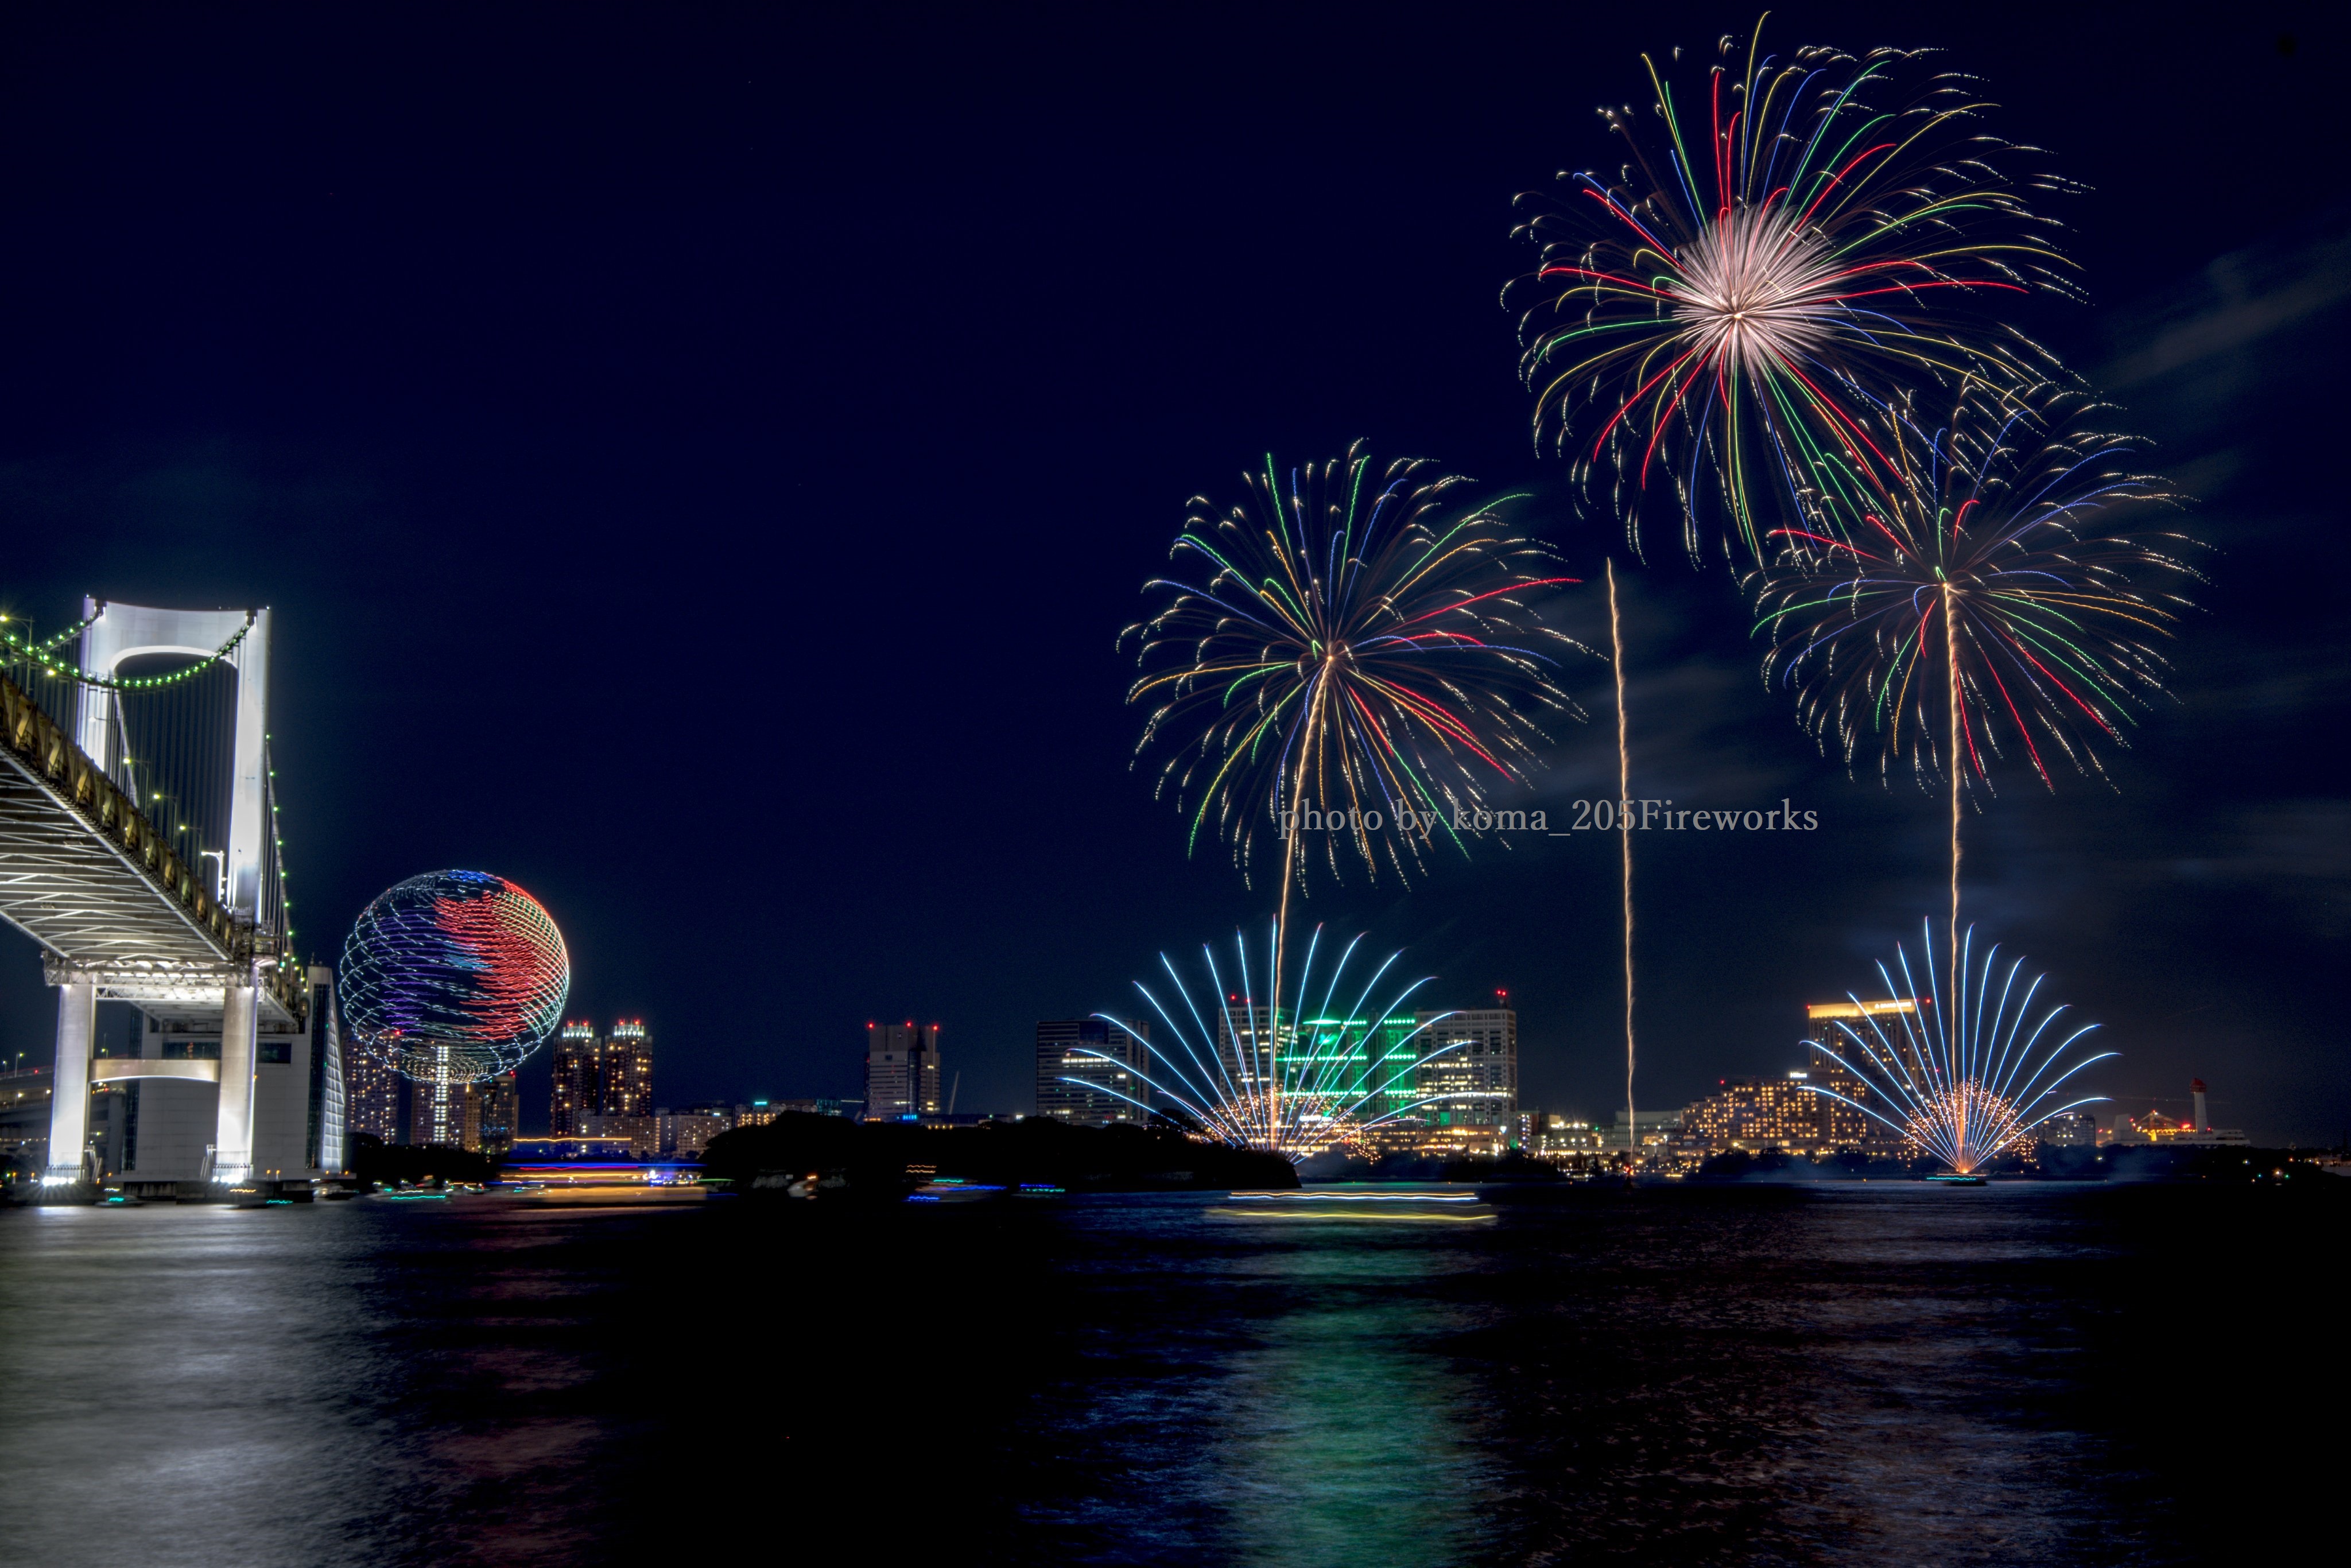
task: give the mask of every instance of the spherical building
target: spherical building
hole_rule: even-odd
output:
[[[520,887],[493,873],[444,870],[411,878],[382,893],[362,912],[346,943],[339,979],[341,1013],[351,1037],[362,1048],[408,1079],[434,1086],[431,1141],[442,1143],[448,1100],[465,1084],[510,1071],[552,1034],[559,1022],[569,983],[569,956],[557,925],[540,904]]]

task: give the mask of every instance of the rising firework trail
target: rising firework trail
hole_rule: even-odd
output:
[[[1615,701],[1617,753],[1620,787],[1617,808],[1620,840],[1625,1057],[1625,1082],[1628,1137],[1628,1176],[1638,1170],[1640,1154],[1635,1103],[1635,990],[1632,831],[1623,814],[1629,800],[1629,750],[1624,654],[1613,560],[1605,568]]]
[[[1352,939],[1325,971],[1317,972],[1322,930],[1315,928],[1293,989],[1301,1000],[1296,1012],[1283,1013],[1262,998],[1274,994],[1280,932],[1277,924],[1255,964],[1248,942],[1237,932],[1231,964],[1220,967],[1212,948],[1203,946],[1206,988],[1189,987],[1165,954],[1165,987],[1137,983],[1137,989],[1166,1032],[1156,1041],[1108,1014],[1095,1015],[1146,1053],[1151,1071],[1139,1073],[1151,1096],[1131,1096],[1076,1076],[1063,1082],[1113,1095],[1152,1114],[1169,1114],[1221,1143],[1302,1160],[1394,1120],[1460,1096],[1419,1094],[1418,1069],[1461,1048],[1460,1042],[1430,1043],[1449,1012],[1420,1019],[1407,1005],[1428,979],[1406,983],[1383,1004],[1374,1000],[1402,955],[1394,953],[1357,980],[1348,976],[1362,937]],[[1107,1054],[1082,1051],[1072,1053],[1109,1062]]]
[[[1946,988],[1933,972],[1931,920],[1921,946],[1927,992],[1922,996],[1905,949],[1897,948],[1894,967],[1878,966],[1888,999],[1866,1003],[1853,996],[1853,1019],[1836,1019],[1830,1037],[1811,1042],[1851,1074],[1850,1093],[1810,1080],[1803,1088],[1856,1109],[1961,1176],[2024,1144],[2050,1118],[2106,1097],[2069,1095],[2068,1082],[2090,1064],[2119,1054],[2110,1051],[2068,1059],[2071,1049],[2098,1026],[2070,1027],[2062,1021],[2066,1007],[2054,1006],[2034,1021],[2033,1008],[2043,977],[2022,978],[2022,958],[1999,974],[1996,946],[1974,965],[1971,931],[1967,934],[1956,986]]]
[[[2157,649],[2189,605],[2170,586],[2197,575],[2180,557],[2193,543],[2177,535],[2126,532],[2131,518],[2171,499],[2158,479],[2135,471],[2130,443],[2086,428],[2096,409],[2066,393],[1990,419],[1966,402],[1931,428],[1896,408],[1885,413],[1892,483],[1872,486],[1855,469],[1821,492],[1813,521],[1774,532],[1778,559],[1748,579],[1759,606],[1756,631],[1771,635],[1764,677],[1796,692],[1800,721],[1824,748],[1840,748],[1850,770],[1872,754],[1884,772],[1905,763],[1924,784],[1940,776],[1950,798],[1951,962],[1957,964],[1962,788],[1988,792],[1996,763],[2021,760],[2053,789],[2053,763],[2104,777],[2099,746],[2124,743],[2135,716],[2162,692],[2167,664]]]
[[[1799,514],[1824,464],[1882,476],[1891,465],[1865,413],[1922,383],[1989,397],[2044,378],[2053,361],[1988,310],[2039,287],[2071,294],[2070,269],[2023,192],[2059,187],[2047,176],[2011,179],[1993,165],[2038,160],[1982,132],[1983,100],[1968,78],[1928,70],[1919,53],[1800,48],[1785,59],[1726,38],[1708,77],[1677,85],[1646,57],[1654,124],[1629,106],[1599,111],[1628,159],[1617,172],[1566,172],[1564,200],[1521,196],[1531,214],[1518,232],[1541,248],[1537,269],[1505,290],[1505,305],[1520,312],[1522,378],[1534,395],[1536,441],[1605,483],[1637,551],[1642,498],[1656,485],[1674,491],[1694,559],[1709,516],[1728,522],[1727,551],[1753,564],[1768,558],[1769,513]]]

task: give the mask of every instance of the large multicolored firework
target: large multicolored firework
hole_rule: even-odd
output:
[[[1873,750],[1885,768],[1905,762],[1923,779],[1950,774],[1986,785],[1996,759],[2021,758],[2045,785],[2059,759],[2081,772],[2099,771],[2098,744],[2123,741],[2135,716],[2160,690],[2168,666],[2157,648],[2189,605],[2171,586],[2197,577],[2181,556],[2193,544],[2177,534],[2133,535],[2128,519],[2171,499],[2158,479],[2134,470],[2131,444],[2085,427],[2097,410],[2067,394],[1991,418],[1965,402],[1932,429],[1905,417],[1889,420],[1890,482],[1868,486],[1853,472],[1821,492],[1810,522],[1773,531],[1777,559],[1749,577],[1758,605],[1757,631],[1771,634],[1765,677],[1796,692],[1801,723],[1853,767]]]
[[[1521,375],[1536,397],[1537,441],[1570,458],[1586,482],[1604,469],[1615,509],[1639,549],[1642,497],[1656,485],[1671,488],[1694,559],[1717,510],[1750,563],[1767,558],[1770,516],[1802,507],[1824,465],[1844,465],[1882,483],[1892,467],[1867,413],[1928,383],[1991,394],[2046,375],[2047,355],[1981,307],[2042,287],[2069,292],[2068,267],[2020,189],[2056,185],[2046,175],[2014,181],[1993,168],[1994,156],[2032,157],[1982,132],[1983,103],[1969,79],[1927,70],[1918,53],[1801,48],[1786,60],[1723,39],[1721,61],[1681,96],[1646,57],[1657,124],[1652,135],[1630,106],[1599,111],[1630,159],[1614,179],[1594,172],[1568,172],[1569,200],[1529,217],[1518,232],[1541,247],[1538,268],[1506,289],[1505,303],[1520,313]]]
[[[1474,498],[1466,481],[1419,459],[1378,465],[1358,444],[1343,460],[1244,476],[1244,501],[1226,511],[1197,497],[1171,557],[1192,574],[1145,585],[1165,601],[1150,618],[1125,630],[1145,670],[1128,700],[1155,703],[1137,750],[1176,742],[1158,781],[1190,815],[1192,846],[1211,832],[1227,840],[1246,875],[1260,832],[1279,836],[1286,873],[1303,876],[1311,843],[1334,876],[1344,862],[1403,876],[1437,840],[1459,844],[1453,814],[1489,803],[1489,791],[1526,782],[1548,737],[1535,716],[1578,712],[1552,677],[1556,654],[1578,645],[1535,620],[1534,599],[1573,580],[1552,571],[1555,558],[1540,543],[1514,532],[1502,514],[1513,497]]]
[[[2044,977],[2034,975],[2019,986],[2023,960],[2011,960],[1994,993],[1997,946],[1974,964],[1971,930],[1964,937],[1955,987],[1938,982],[1932,964],[1922,964],[1923,993],[1905,949],[1897,947],[1894,967],[1878,966],[1888,1000],[1866,1004],[1853,997],[1853,1019],[1833,1019],[1833,1034],[1813,1043],[1844,1069],[1844,1082],[1808,1080],[1804,1088],[1858,1109],[1907,1143],[1963,1175],[2022,1145],[2050,1118],[2106,1098],[2095,1095],[2069,1098],[2065,1086],[2082,1069],[2119,1053],[2109,1051],[2069,1059],[2068,1053],[2095,1025],[2070,1028],[2060,1022],[2067,1008],[2056,1005],[2034,1020],[2033,1005]],[[1933,950],[1930,922],[1922,942],[1922,958]]]
[[[1316,972],[1322,930],[1312,933],[1294,990],[1301,1001],[1289,1011],[1267,998],[1277,994],[1281,934],[1278,925],[1269,934],[1264,962],[1253,967],[1247,941],[1237,932],[1229,972],[1203,946],[1207,989],[1196,995],[1165,953],[1160,957],[1172,988],[1166,998],[1139,981],[1136,988],[1167,1032],[1158,1043],[1107,1013],[1096,1017],[1131,1039],[1153,1065],[1138,1074],[1155,1099],[1117,1094],[1128,1103],[1189,1123],[1199,1134],[1233,1146],[1274,1153],[1296,1162],[1353,1140],[1382,1124],[1473,1095],[1475,1092],[1422,1093],[1421,1069],[1462,1048],[1458,1042],[1437,1043],[1449,1013],[1408,1011],[1408,1004],[1428,979],[1413,980],[1381,1004],[1373,999],[1402,956],[1393,953],[1357,985],[1347,977],[1362,937],[1349,941],[1324,974]],[[1066,1082],[1109,1093],[1097,1081],[1071,1077]],[[1102,1052],[1077,1052],[1109,1062]]]
[[[381,894],[362,912],[346,943],[339,980],[341,1015],[361,1046],[406,1077],[442,1085],[476,1081],[514,1068],[553,1032],[559,1022],[569,980],[568,954],[559,930],[543,907],[519,886],[492,873],[445,870],[410,878]]]
[[[1798,693],[1799,719],[1827,751],[1834,738],[1851,768],[1873,748],[1884,771],[1905,760],[1923,783],[1939,772],[1948,782],[1949,808],[1949,984],[1958,984],[1963,789],[1989,789],[1993,760],[2019,755],[2053,789],[2051,762],[2061,756],[2081,772],[2104,772],[2096,743],[2122,743],[2134,712],[2161,690],[2166,664],[2156,649],[2188,603],[2161,584],[2194,574],[2175,550],[2189,542],[2172,534],[2148,540],[2117,530],[2127,513],[2171,499],[2152,477],[2132,471],[2128,444],[2085,427],[2092,408],[2076,394],[2055,394],[1993,419],[1968,401],[1932,430],[1889,409],[1890,483],[1868,485],[1855,469],[1819,492],[1808,524],[1776,531],[1777,560],[1751,576],[1760,621],[1774,640],[1763,670]]]

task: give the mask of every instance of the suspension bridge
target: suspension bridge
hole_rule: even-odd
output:
[[[80,622],[43,640],[12,623],[0,629],[0,918],[34,939],[57,1000],[57,1048],[46,1185],[118,1180],[130,1191],[291,1184],[341,1166],[341,1077],[329,972],[307,968],[294,957],[267,725],[270,611],[168,611],[86,599]],[[129,1030],[100,1028],[99,1002],[130,1003]]]

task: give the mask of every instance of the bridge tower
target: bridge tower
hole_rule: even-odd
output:
[[[298,1180],[342,1165],[340,1063],[329,974],[295,966],[289,948],[267,747],[269,611],[172,611],[85,600],[78,672],[44,654],[22,665],[49,701],[0,682],[0,914],[42,944],[47,977],[59,991],[48,1183],[78,1182],[95,1175],[90,1086],[125,1089],[138,1134],[134,1157],[113,1128],[114,1168],[137,1186]],[[131,1002],[140,1016],[134,1040],[99,1058],[94,1044],[99,999]],[[126,676],[125,664],[154,654],[186,657],[203,684]],[[183,711],[155,707],[183,692]]]

